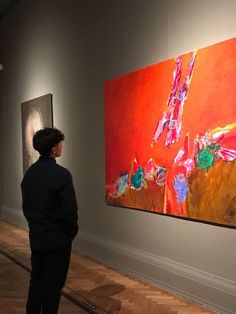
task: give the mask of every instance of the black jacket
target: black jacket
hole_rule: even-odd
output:
[[[55,249],[74,239],[78,231],[77,216],[77,205],[75,193],[70,172],[65,168],[57,164],[55,159],[48,157],[49,158],[40,157],[38,161],[36,162],[27,170],[21,183],[23,212],[29,224],[29,235],[31,248],[40,250]]]

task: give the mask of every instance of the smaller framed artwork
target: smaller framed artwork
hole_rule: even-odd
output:
[[[47,94],[22,103],[21,106],[22,130],[23,159],[23,172],[25,173],[28,168],[37,160],[39,156],[38,152],[34,150],[32,140],[34,134],[40,129],[46,127],[53,127],[53,121],[52,98],[52,94]]]

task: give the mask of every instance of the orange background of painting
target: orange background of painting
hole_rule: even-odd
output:
[[[230,123],[236,122],[236,39],[232,39],[198,50],[192,77],[183,111],[183,129],[179,141],[168,148],[164,147],[164,143],[166,136],[165,130],[156,144],[152,149],[151,144],[158,121],[162,118],[163,112],[168,110],[167,102],[171,88],[175,59],[171,59],[121,76],[110,80],[105,81],[105,123],[106,165],[106,184],[110,183],[119,177],[120,173],[126,171],[131,173],[133,160],[135,156],[144,168],[150,157],[154,158],[157,164],[166,167],[167,171],[171,171],[174,159],[179,149],[183,147],[184,136],[189,133],[190,139],[190,148],[192,149],[195,136],[217,127],[222,127]],[[191,53],[182,56],[183,68],[181,82],[184,80]],[[236,148],[230,141],[228,148]]]

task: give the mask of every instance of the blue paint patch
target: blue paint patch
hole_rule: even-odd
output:
[[[177,198],[178,203],[180,204],[184,202],[186,198],[188,191],[188,182],[184,175],[183,174],[179,174],[175,176],[174,181],[174,187]]]
[[[145,182],[144,173],[143,169],[139,166],[136,172],[137,173],[133,173],[131,178],[131,182],[132,186],[136,189],[140,189],[142,187],[142,183],[143,179]]]

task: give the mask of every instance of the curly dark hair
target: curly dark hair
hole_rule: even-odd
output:
[[[46,128],[38,130],[34,135],[33,138],[33,148],[39,152],[41,156],[48,157],[50,156],[52,148],[60,142],[64,140],[65,138],[63,133],[59,130],[55,128]]]

